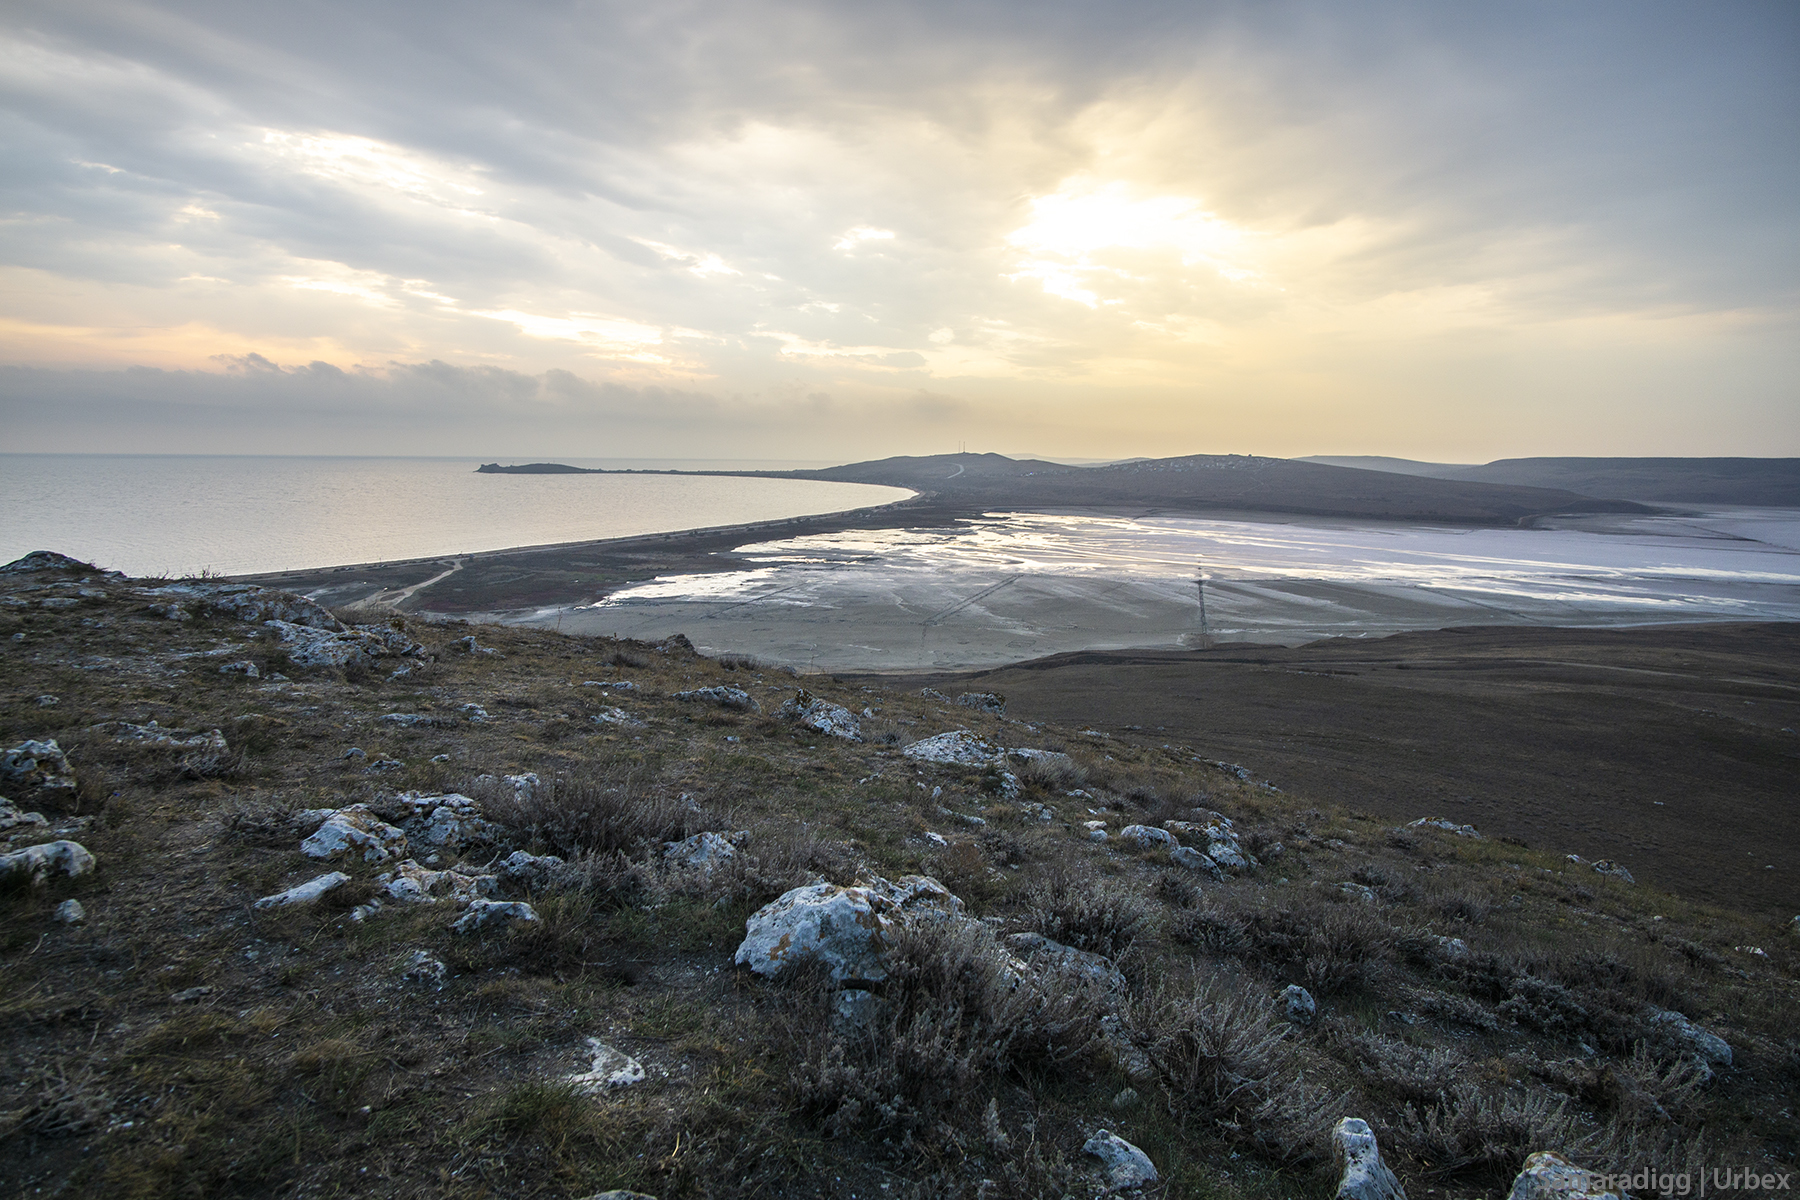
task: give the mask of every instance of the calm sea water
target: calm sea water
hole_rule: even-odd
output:
[[[132,574],[247,573],[368,562],[652,533],[809,515],[883,504],[909,496],[903,489],[843,483],[720,477],[553,475],[477,475],[478,459],[202,456],[0,455],[0,563],[37,549],[50,549]],[[572,465],[657,469],[788,469],[826,463],[568,459]]]

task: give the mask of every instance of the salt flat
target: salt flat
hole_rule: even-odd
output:
[[[929,670],[987,666],[1076,649],[1196,646],[1219,641],[1295,645],[1329,636],[1369,636],[1461,625],[1623,626],[1701,621],[1800,620],[1800,510],[1734,509],[1698,513],[1568,518],[1525,530],[1341,521],[1219,519],[1085,510],[996,513],[942,528],[854,529],[740,546],[721,570],[662,576],[589,602],[505,615],[512,622],[645,638],[683,632],[705,650],[741,652],[813,669]],[[1205,627],[1197,579],[1205,575]]]

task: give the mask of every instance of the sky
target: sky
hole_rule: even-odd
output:
[[[909,2],[559,3],[8,0],[0,25],[0,451],[788,457],[836,460],[969,449],[1090,458],[1200,453],[1381,454],[1467,463],[1521,455],[1800,455],[1800,13],[1791,0],[1409,3]]]

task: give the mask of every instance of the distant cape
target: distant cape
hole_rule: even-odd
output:
[[[555,463],[534,463],[518,465],[502,466],[497,463],[489,463],[477,467],[477,473],[503,474],[562,474],[585,473],[607,473],[602,469],[590,469]]]

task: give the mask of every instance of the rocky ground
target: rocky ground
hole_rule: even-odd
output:
[[[862,687],[698,655],[682,638],[647,644],[321,608],[292,594],[211,580],[132,580],[35,555],[0,571],[0,906],[0,1179],[13,1196],[585,1196],[620,1187],[655,1196],[1297,1196],[1500,1196],[1531,1154],[1535,1186],[1593,1185],[1581,1172],[1751,1172],[1764,1192],[1794,1166],[1800,1042],[1792,1026],[1800,937],[1776,920],[1674,899],[1613,864],[1508,842],[1430,811],[1382,820],[1267,787],[1204,743],[1145,742],[1018,720],[998,696]]]

